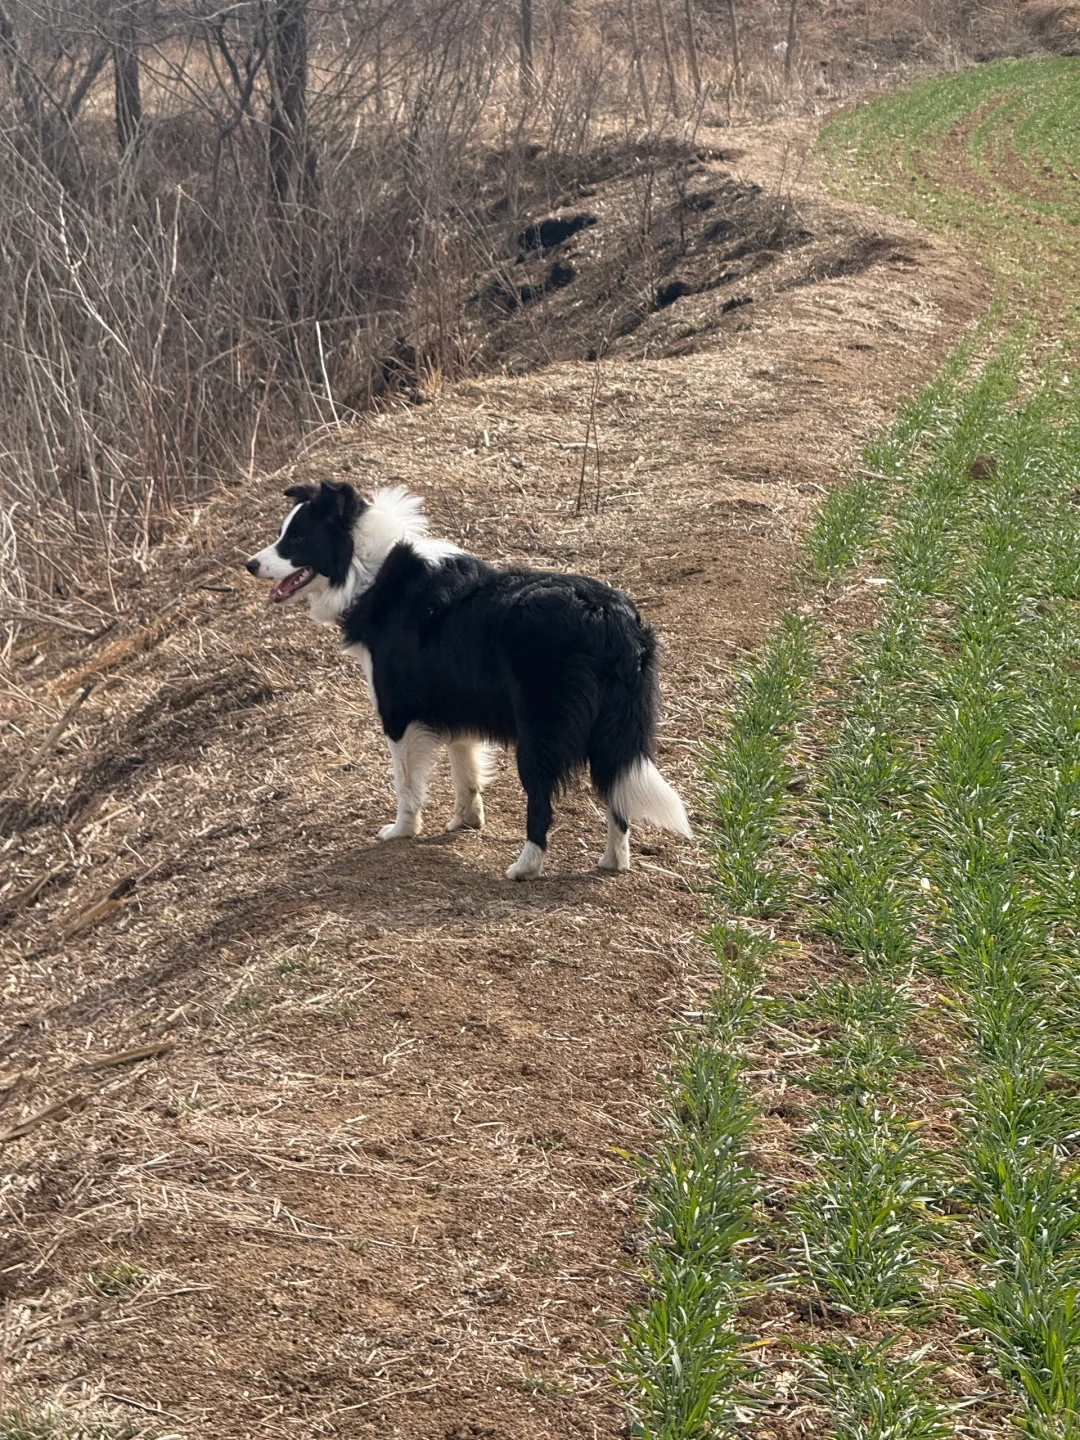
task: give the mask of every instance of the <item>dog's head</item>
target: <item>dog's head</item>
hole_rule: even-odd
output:
[[[320,485],[300,484],[292,486],[283,493],[297,503],[285,519],[278,539],[246,561],[246,567],[253,576],[278,582],[270,592],[269,600],[274,603],[290,603],[311,587],[311,594],[345,586],[353,559],[355,524],[368,506],[348,483],[325,481]]]

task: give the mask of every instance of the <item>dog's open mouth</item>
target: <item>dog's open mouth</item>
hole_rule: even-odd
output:
[[[305,567],[293,572],[275,586],[269,594],[269,603],[279,603],[288,599],[311,582],[315,577],[315,570],[309,567]]]

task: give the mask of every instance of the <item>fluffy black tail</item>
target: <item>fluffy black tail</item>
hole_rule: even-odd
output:
[[[657,645],[654,633],[638,621],[631,632],[620,636],[619,661],[613,681],[606,689],[590,742],[590,767],[595,787],[614,812],[627,823],[642,822],[689,837],[692,833],[683,802],[658,771],[653,760],[659,704]]]

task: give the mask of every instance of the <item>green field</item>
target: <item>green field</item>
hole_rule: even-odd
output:
[[[1046,329],[1075,322],[1080,280],[1080,58],[1056,58],[1001,62],[933,80],[840,115],[823,129],[818,146],[829,179],[839,193],[902,215],[961,242],[1000,279],[1003,297],[1018,310],[1037,309]]]
[[[661,1149],[645,1163],[652,1297],[630,1323],[624,1359],[639,1435],[655,1440],[775,1432],[773,1419],[803,1405],[808,1429],[848,1440],[925,1440],[959,1434],[1080,1438],[1080,539],[1080,378],[1071,365],[1080,256],[1080,60],[1034,60],[993,65],[932,81],[843,115],[824,129],[820,146],[838,191],[952,236],[998,276],[998,302],[975,339],[864,454],[856,477],[827,500],[808,539],[799,598],[722,719],[703,775],[714,855],[713,993],[675,1038]],[[765,1327],[770,1293],[802,1321]]]

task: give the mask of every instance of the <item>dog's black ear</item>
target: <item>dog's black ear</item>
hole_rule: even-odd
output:
[[[351,524],[366,506],[349,482],[323,481],[320,488],[319,497],[321,505],[325,507],[328,513],[344,523]]]
[[[318,492],[316,485],[305,483],[301,483],[288,487],[284,492],[285,496],[295,500],[299,503],[307,502],[313,499]]]

